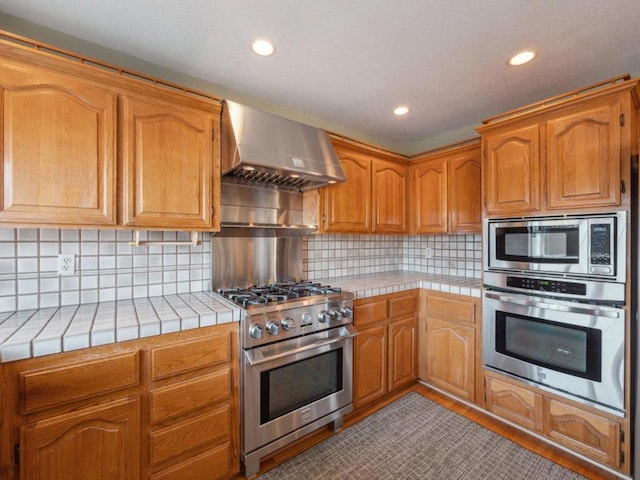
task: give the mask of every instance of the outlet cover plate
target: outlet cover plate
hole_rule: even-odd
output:
[[[75,275],[75,255],[69,254],[59,254],[57,261],[57,269],[59,275]]]

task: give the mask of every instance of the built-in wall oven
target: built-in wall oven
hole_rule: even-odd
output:
[[[626,220],[625,211],[606,214],[490,220],[485,221],[483,324],[483,362],[485,367],[514,377],[542,388],[620,415],[625,413],[625,334]]]

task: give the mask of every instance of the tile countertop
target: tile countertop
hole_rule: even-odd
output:
[[[376,274],[368,274],[313,280],[318,282],[340,288],[345,291],[353,292],[356,299],[364,298],[418,288],[428,289],[457,294],[477,297],[481,297],[481,280],[477,278],[472,278],[438,275],[434,275],[401,271]]]
[[[212,292],[193,293],[78,305],[0,313],[0,362],[12,361],[156,335],[238,321],[245,315],[245,311]]]

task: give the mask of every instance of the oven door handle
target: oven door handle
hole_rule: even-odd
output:
[[[353,338],[358,335],[358,332],[354,330],[349,330],[349,333],[338,337],[318,340],[304,345],[292,350],[283,351],[275,354],[258,358],[254,358],[250,355],[246,355],[247,360],[249,365],[252,366],[260,365],[266,363],[286,357],[295,355],[313,349],[324,346],[330,345],[344,341],[344,340]]]
[[[603,309],[597,306],[590,307],[588,306],[571,306],[549,303],[542,302],[538,300],[532,300],[489,292],[485,292],[485,296],[488,298],[497,300],[502,302],[534,307],[543,309],[574,313],[613,318],[620,318],[620,312],[613,309]]]

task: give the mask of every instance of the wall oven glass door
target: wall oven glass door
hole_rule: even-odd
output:
[[[532,296],[490,291],[485,291],[483,306],[483,361],[486,366],[534,382],[559,394],[611,409],[618,414],[624,411],[624,362],[625,340],[625,314],[622,308],[571,302]]]
[[[243,351],[243,368],[245,373],[243,389],[243,449],[245,455],[328,415],[352,404],[352,371],[353,337],[357,333],[348,327],[341,327],[322,332]]]
[[[576,219],[566,220],[557,220],[493,222],[489,224],[489,240],[490,250],[489,268],[496,268],[530,270],[583,274],[587,273],[588,235],[587,222],[583,219]]]

